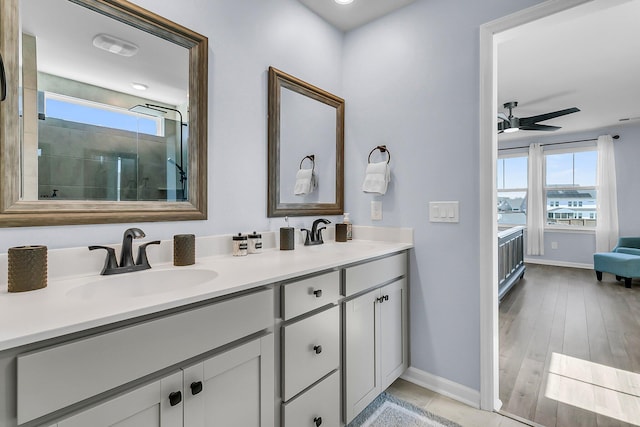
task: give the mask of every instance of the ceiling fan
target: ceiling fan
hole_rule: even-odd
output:
[[[539,122],[581,111],[575,107],[539,115],[520,118],[513,116],[512,111],[519,103],[514,101],[503,104],[504,108],[509,110],[509,114],[508,116],[504,113],[498,113],[498,118],[502,120],[502,121],[498,123],[498,133],[507,132],[505,133],[515,132],[519,130],[553,131],[561,128],[557,126],[542,125],[537,122]]]

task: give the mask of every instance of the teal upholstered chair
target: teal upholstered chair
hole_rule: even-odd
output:
[[[622,237],[618,239],[618,243],[612,252],[624,253],[634,255],[640,255],[640,237]]]
[[[598,281],[602,280],[602,273],[607,272],[615,275],[617,280],[625,279],[625,287],[630,288],[633,277],[640,277],[640,237],[621,237],[612,252],[598,253],[594,253],[594,268]]]

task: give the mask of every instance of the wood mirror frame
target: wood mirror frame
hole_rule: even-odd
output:
[[[27,201],[20,200],[21,191],[20,162],[20,130],[18,106],[19,41],[19,0],[2,0],[0,7],[0,49],[4,62],[7,79],[7,96],[0,106],[0,227],[137,222],[196,220],[207,219],[207,133],[208,81],[208,38],[124,0],[69,0],[103,15],[122,22],[184,47],[189,50],[189,95],[188,184],[188,200],[175,202],[157,201],[53,201],[49,200]]]
[[[344,121],[345,101],[341,98],[281,71],[270,66],[268,84],[268,198],[267,217],[326,215],[342,215],[344,211]],[[335,201],[331,203],[282,203],[280,196],[280,152],[281,148],[280,131],[281,88],[285,88],[332,107],[336,109],[335,148],[336,152]]]

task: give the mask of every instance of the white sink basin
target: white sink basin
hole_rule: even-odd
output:
[[[181,289],[194,287],[215,279],[218,275],[214,270],[190,269],[188,270],[150,270],[103,277],[73,288],[67,292],[67,296],[83,299],[103,299],[147,296],[176,291]]]

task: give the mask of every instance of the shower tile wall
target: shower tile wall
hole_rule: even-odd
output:
[[[159,200],[166,199],[167,175],[167,139],[175,148],[175,137],[170,135],[165,138],[49,118],[39,122],[39,147],[41,151],[38,159],[39,199],[50,198],[57,189],[56,198],[76,200],[117,200],[117,161],[120,156],[122,167],[120,181],[120,200]]]

